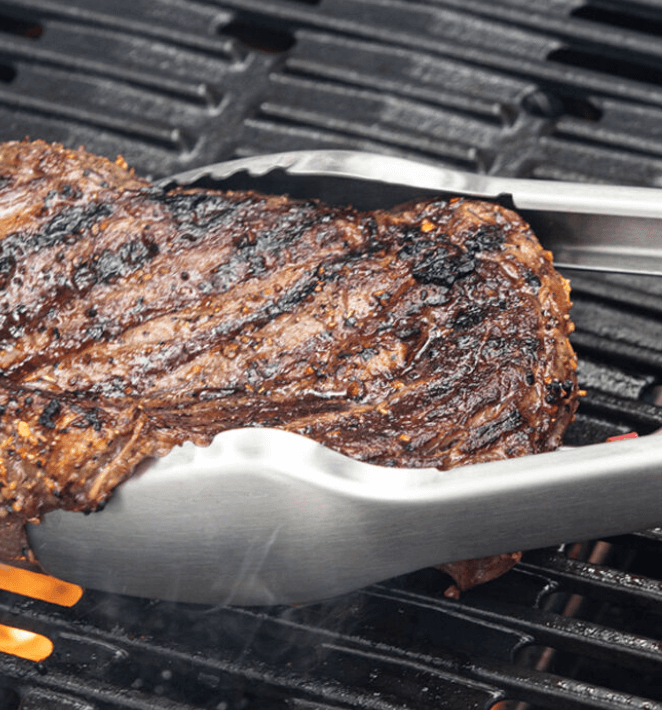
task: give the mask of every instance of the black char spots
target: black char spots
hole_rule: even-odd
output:
[[[414,250],[410,244],[401,250],[400,255],[406,257],[414,254],[418,263],[414,266],[413,273],[414,277],[421,283],[432,284],[449,288],[459,280],[465,278],[474,272],[477,267],[477,255],[482,252],[494,252],[503,248],[505,237],[504,231],[495,226],[484,226],[466,235],[463,239],[461,247],[449,244],[446,235],[439,235],[437,239],[443,239],[445,243],[422,249]]]
[[[54,420],[61,411],[61,406],[58,400],[54,399],[49,402],[40,414],[38,421],[40,425],[48,429],[53,429],[56,427]]]
[[[447,249],[443,247],[438,247],[424,252],[422,260],[414,267],[413,276],[421,283],[432,284],[449,288],[457,281],[464,278],[473,273],[476,267],[476,261],[471,255],[461,253],[449,256]]]
[[[78,266],[74,274],[73,280],[76,287],[79,291],[84,291],[99,282],[108,283],[119,277],[124,277],[133,273],[159,253],[159,247],[155,244],[135,240],[124,244],[116,251],[107,249],[90,261],[86,261]]]
[[[464,246],[468,253],[474,255],[480,252],[492,252],[502,250],[505,240],[505,232],[495,225],[490,225],[481,227],[474,232],[469,234],[464,241]]]

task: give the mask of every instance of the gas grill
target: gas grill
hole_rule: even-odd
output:
[[[157,178],[211,162],[253,154],[324,147],[370,150],[497,175],[662,186],[662,0],[235,0],[0,0],[0,140],[40,138],[114,157],[119,153],[142,175]],[[440,570],[428,569],[328,602],[303,607],[213,608],[171,604],[86,591],[79,602],[68,607],[0,591],[0,624],[49,637],[54,651],[40,663],[0,651],[0,707],[7,710],[348,710],[352,708],[383,710],[535,710],[545,708],[662,709],[662,528],[530,553],[507,575],[464,594],[459,601],[443,597],[449,580]],[[580,385],[587,391],[565,443],[579,446],[632,432],[648,434],[662,427],[662,280],[654,278],[572,274]]]

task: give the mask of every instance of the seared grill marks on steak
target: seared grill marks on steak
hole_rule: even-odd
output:
[[[371,213],[253,193],[177,189],[165,192],[132,175],[120,159],[116,164],[82,151],[29,142],[4,144],[0,153],[0,514],[4,526],[3,557],[23,555],[18,530],[57,506],[73,510],[96,510],[144,457],[163,454],[186,439],[203,445],[224,428],[255,425],[275,426],[302,433],[344,454],[383,465],[449,467],[555,449],[576,408],[575,356],[569,344],[568,288],[525,223],[516,214],[493,204],[463,199],[431,200]]]

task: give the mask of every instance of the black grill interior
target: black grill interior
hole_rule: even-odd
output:
[[[621,2],[606,0],[247,0],[0,0],[0,140],[40,138],[114,157],[119,153],[143,175],[157,177],[236,156],[309,148],[351,148],[400,155],[492,174],[652,186],[662,186],[662,1]],[[261,609],[198,608],[86,592],[81,602],[68,610],[1,591],[0,622],[46,635],[54,642],[55,652],[41,664],[0,653],[0,707],[10,710],[255,710],[427,709],[662,708],[662,529],[527,554],[513,572],[454,601],[442,596],[449,580],[438,570],[425,570],[343,598],[308,607]],[[585,444],[633,431],[646,435],[662,427],[662,283],[658,279],[572,274],[576,346],[585,396],[566,443]]]
[[[447,581],[440,571],[426,570],[327,603],[304,607],[257,609],[206,608],[153,602],[88,592],[73,610],[54,610],[50,605],[4,594],[0,602],[0,620],[42,632],[54,641],[55,651],[42,665],[3,656],[0,668],[11,708],[40,708],[40,698],[70,703],[43,707],[102,708],[349,708],[491,708],[504,697],[530,701],[537,708],[661,708],[662,694],[659,684],[662,597],[659,581],[648,576],[659,556],[662,531],[614,539],[607,554],[616,567],[576,559],[577,550],[531,552],[508,576],[465,594],[460,603],[443,597]],[[553,649],[544,671],[534,666]],[[644,567],[640,573],[621,569],[625,563]],[[571,599],[575,615],[564,615]]]

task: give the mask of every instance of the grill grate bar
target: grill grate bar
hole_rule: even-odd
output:
[[[136,117],[126,117],[88,110],[84,108],[37,97],[19,94],[0,88],[0,103],[10,108],[33,111],[39,114],[61,118],[76,122],[86,123],[92,126],[109,129],[118,133],[130,135],[143,140],[163,145],[173,150],[178,150],[190,145],[191,139],[179,128],[155,121],[147,122]]]
[[[332,66],[325,59],[324,63],[306,59],[288,61],[287,65],[293,76],[320,78],[335,80],[342,83],[386,91],[396,96],[401,95],[416,101],[433,103],[438,105],[441,109],[455,109],[469,114],[482,115],[489,119],[495,117],[503,119],[503,112],[500,106],[495,103],[447,92],[433,88],[426,88],[419,86],[408,86],[375,77],[365,76]]]
[[[636,533],[632,536],[638,540],[644,540],[654,544],[655,549],[659,549],[657,544],[662,543],[662,528],[655,528],[642,532]]]
[[[580,388],[596,390],[608,393],[623,398],[632,403],[642,401],[654,384],[656,378],[652,375],[639,372],[625,371],[610,363],[595,361],[583,356],[579,361],[578,378]]]
[[[476,156],[464,154],[454,150],[452,156],[444,155],[431,156],[425,149],[430,145],[424,142],[399,141],[399,145],[389,142],[389,132],[370,133],[365,135],[347,134],[338,129],[300,124],[261,116],[256,118],[249,118],[244,121],[240,137],[240,146],[236,151],[239,156],[270,153],[290,150],[294,140],[298,149],[318,149],[323,148],[360,150],[404,157],[413,157],[425,162],[442,162],[462,169],[477,170],[478,164]]]
[[[590,145],[551,136],[540,138],[539,153],[544,157],[540,160],[531,159],[533,163],[530,169],[530,174],[537,178],[574,180],[580,182],[610,183],[615,184],[656,186],[662,182],[662,162],[651,155],[646,159],[620,149],[594,144]]]
[[[37,672],[26,672],[18,674],[14,681],[25,701],[21,701],[20,710],[41,710],[52,707],[58,710],[102,710],[118,708],[125,710],[200,710],[197,706],[186,703],[179,703],[150,694],[135,692],[130,694],[117,687],[98,681],[88,684],[81,682],[67,674],[60,674],[49,672],[47,676],[42,676]]]
[[[511,632],[515,630],[539,645],[544,644],[555,648],[597,659],[613,662],[642,671],[657,673],[662,662],[662,649],[658,641],[633,634],[616,630],[593,622],[505,602],[472,594],[460,604],[439,598],[434,600],[434,605],[442,612],[451,616],[456,614],[465,615],[472,620],[503,626],[506,618],[508,628]],[[417,599],[415,594],[404,592],[396,593],[386,591],[389,596],[411,600]],[[423,598],[420,603],[433,603]],[[519,648],[514,648],[514,653],[518,652]]]
[[[508,619],[507,629],[520,631],[523,635],[520,645],[513,647],[513,654],[523,649],[525,643],[549,644],[560,650],[568,649],[575,653],[585,653],[589,658],[624,662],[627,666],[642,671],[645,667],[657,673],[662,656],[658,642],[637,636],[624,634],[593,624],[531,609],[522,609],[510,604],[501,604],[490,599],[481,603],[480,594],[468,595],[468,601],[459,604],[455,601],[425,597],[414,593],[378,586],[372,593],[381,598],[400,601],[414,606],[433,607],[450,616],[461,616],[483,621],[487,627],[503,627],[504,619]],[[662,703],[654,703],[643,697],[638,698],[612,689],[575,681],[568,681],[550,673],[517,669],[513,674],[513,668],[496,659],[476,661],[465,662],[464,670],[477,679],[506,688],[519,699],[549,707],[588,708],[631,707],[642,708],[662,708]]]
[[[97,0],[92,4],[82,0],[75,0],[65,3],[54,0],[11,0],[2,4],[11,11],[47,20],[52,18],[114,29],[120,32],[148,37],[175,45],[195,49],[238,62],[242,61],[244,55],[233,40],[227,40],[209,33],[217,24],[228,20],[232,16],[219,8],[208,7],[201,3],[170,3],[161,1],[156,3],[134,2],[127,0]]]
[[[529,6],[528,11],[522,12],[521,8],[510,8],[481,0],[436,0],[432,4],[436,7],[451,8],[483,17],[506,23],[512,27],[524,27],[533,32],[558,37],[566,41],[577,41],[581,46],[591,45],[602,48],[610,48],[622,55],[626,52],[644,55],[649,62],[651,57],[662,57],[662,49],[657,41],[641,33],[603,23],[587,21],[575,12],[576,21],[569,22],[564,8],[562,14],[555,10],[555,4],[551,3],[543,9],[539,3],[537,7]]]
[[[497,682],[505,688],[508,696],[553,709],[561,707],[565,710],[624,710],[662,710],[662,703],[627,693],[623,693],[589,683],[571,680],[553,674],[530,672],[520,668],[513,672],[511,668],[500,665],[490,671],[483,670],[480,674],[481,679],[487,682]]]
[[[594,143],[599,145],[603,144],[610,147],[623,148],[646,155],[662,156],[662,141],[659,136],[655,137],[642,130],[639,134],[627,135],[620,130],[610,130],[603,126],[563,117],[557,123],[555,129],[555,135],[564,136],[569,136],[580,139],[586,144]],[[662,112],[660,112],[657,119],[662,118]]]
[[[586,395],[582,400],[582,410],[585,414],[589,411],[597,411],[601,414],[613,418],[618,421],[626,421],[631,424],[631,428],[637,430],[641,433],[648,433],[662,427],[662,412],[659,407],[635,400],[592,389],[586,389]]]
[[[406,48],[395,48],[388,45],[302,29],[296,32],[297,42],[285,60],[285,69],[312,77],[332,79],[341,84],[354,84],[382,90],[490,117],[496,116],[506,120],[510,119],[504,106],[516,106],[523,94],[532,87],[530,82],[513,77],[502,72],[492,71],[481,66],[467,66],[466,56],[462,61],[452,57],[433,56]]]
[[[662,600],[662,586],[658,580],[603,566],[569,559],[560,554],[546,550],[529,553],[522,564],[523,569],[540,574],[545,574],[551,579],[562,585],[565,590],[588,595],[592,598],[600,599],[617,603],[634,604],[643,608],[659,611]]]
[[[205,83],[192,83],[165,75],[158,76],[151,71],[143,71],[102,61],[91,57],[83,57],[79,53],[71,53],[63,49],[40,46],[0,35],[0,57],[5,56],[14,66],[19,62],[27,62],[53,66],[61,69],[114,79],[148,89],[162,92],[176,98],[204,106],[218,104],[220,99],[216,92]],[[77,35],[72,33],[67,41],[74,41]]]
[[[593,353],[600,353],[605,360],[626,362],[643,367],[651,368],[658,371],[662,368],[662,354],[656,351],[594,334],[577,330],[571,338],[573,344],[578,350]]]
[[[313,110],[308,111],[297,108],[279,106],[271,103],[266,103],[261,106],[262,114],[271,119],[278,119],[293,127],[300,123],[306,124],[312,128],[319,128],[337,135],[349,135],[354,138],[376,141],[413,150],[417,152],[440,157],[451,161],[467,163],[472,162],[472,151],[450,142],[425,137],[404,135],[396,130],[373,125],[361,124],[352,121],[317,113]]]
[[[662,89],[627,79],[617,81],[591,69],[585,69],[547,61],[549,55],[563,47],[563,34],[567,32],[583,46],[594,40],[602,46],[609,38],[614,47],[622,47],[620,34],[584,22],[568,23],[567,18],[555,22],[560,33],[556,36],[548,32],[552,16],[539,14],[530,17],[528,13],[512,13],[524,23],[532,23],[532,31],[514,30],[515,23],[507,23],[502,16],[503,6],[488,11],[486,3],[481,5],[482,11],[478,17],[461,3],[459,8],[441,8],[415,4],[380,1],[353,3],[349,0],[310,11],[294,3],[264,2],[260,0],[228,0],[224,3],[242,13],[247,22],[260,26],[276,21],[293,29],[301,27],[318,29],[425,51],[432,55],[447,54],[479,66],[501,69],[514,76],[529,77],[553,88],[576,89],[648,103],[662,103]],[[641,47],[641,37],[634,32],[625,39],[634,47]],[[659,44],[651,42],[651,51],[660,54]],[[398,18],[393,18],[394,10],[398,11]]]
[[[596,297],[605,302],[609,302],[620,307],[628,306],[639,312],[646,311],[652,316],[662,316],[662,300],[659,293],[655,293],[654,288],[659,286],[657,278],[649,279],[639,279],[633,282],[630,278],[628,283],[622,283],[623,277],[618,277],[618,281],[613,278],[595,278],[579,272],[575,272],[570,276],[573,295],[573,299],[579,295]],[[636,286],[643,280],[645,288]]]

